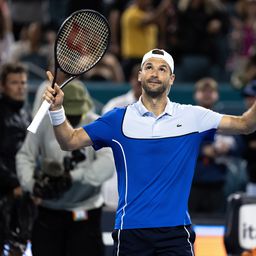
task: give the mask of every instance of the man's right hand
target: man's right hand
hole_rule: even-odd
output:
[[[52,86],[47,86],[47,87],[44,93],[43,98],[43,99],[52,104],[51,105],[50,110],[52,110],[52,111],[60,109],[62,106],[64,97],[64,93],[63,92],[57,84],[55,82],[54,88],[50,87]],[[50,71],[47,71],[47,75],[50,82],[52,83],[53,79],[53,77]]]

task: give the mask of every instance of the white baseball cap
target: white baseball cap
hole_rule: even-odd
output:
[[[162,49],[154,49],[148,52],[144,55],[141,64],[141,68],[145,62],[150,58],[159,58],[164,60],[169,66],[173,74],[174,72],[174,61],[171,55],[164,50]]]

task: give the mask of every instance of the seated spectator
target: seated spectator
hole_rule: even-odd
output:
[[[251,81],[256,79],[256,47],[254,52],[253,52],[251,57],[244,59],[243,63],[240,62],[240,64],[239,69],[235,70],[234,71],[231,75],[231,85],[237,89],[241,89],[247,84]]]
[[[37,22],[43,25],[46,25],[49,21],[50,16],[49,18],[48,0],[8,0],[9,8],[10,8],[11,18],[13,22],[13,29],[16,42],[19,38],[20,32],[24,26],[30,26],[28,25],[34,22]]]
[[[225,73],[224,71],[228,54],[228,45],[227,38],[229,27],[229,19],[225,7],[220,0],[211,1],[207,0],[182,0],[178,2],[177,15],[177,32],[176,48],[178,48],[181,55],[181,63],[189,58],[197,62],[190,64],[190,67],[193,71],[193,79],[199,79],[200,77],[195,73],[201,71],[201,69],[208,65],[208,72],[203,75],[210,75],[215,77],[218,79],[222,79]],[[197,63],[203,63],[201,66],[197,68]]]
[[[12,61],[19,61],[26,62],[28,65],[29,70],[33,70],[34,65],[36,69],[41,69],[43,72],[48,66],[49,58],[52,56],[51,53],[53,50],[53,48],[43,44],[43,33],[42,28],[40,23],[32,23],[28,26],[27,33],[27,39],[25,40],[19,41],[15,43],[11,50],[11,57],[10,57]],[[32,67],[29,66],[31,65]]]
[[[227,179],[228,169],[228,165],[226,157],[231,154],[235,154],[238,149],[235,137],[231,136],[216,134],[213,139],[212,137],[205,138],[200,149],[191,191],[189,203],[189,208],[192,215],[203,213],[214,214],[223,212],[225,204],[225,186]],[[194,97],[197,104],[202,107],[214,110],[214,106],[217,102],[219,98],[218,85],[214,79],[210,78],[203,78],[196,82]]]
[[[85,79],[87,80],[94,81],[107,81],[116,83],[120,83],[124,82],[124,73],[122,69],[122,67],[119,61],[116,57],[116,56],[109,52],[107,52],[99,62],[90,70],[84,74]]]
[[[138,73],[140,69],[140,65],[138,64],[133,67],[129,81],[131,88],[127,93],[119,96],[112,99],[108,102],[106,104],[103,108],[102,110],[102,114],[106,113],[107,112],[115,107],[123,107],[136,102],[139,98],[141,95],[141,85],[139,81],[138,80]]]
[[[252,0],[239,0],[235,5],[234,13],[231,17],[232,24],[231,28],[229,44],[231,50],[229,60],[229,66],[230,71],[236,72],[241,70],[241,66],[243,67],[247,64],[247,59],[251,57],[255,53],[256,37],[256,1]]]

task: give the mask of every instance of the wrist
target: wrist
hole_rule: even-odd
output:
[[[63,106],[62,105],[59,109],[51,110],[48,111],[48,112],[50,119],[51,123],[53,126],[57,126],[65,122],[66,118],[65,113]]]
[[[64,106],[60,105],[54,106],[53,108],[52,104],[49,110],[51,111],[55,111],[59,110]]]

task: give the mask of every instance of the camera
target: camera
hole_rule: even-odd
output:
[[[65,156],[63,160],[64,170],[66,172],[73,170],[78,163],[82,161],[86,160],[85,149],[78,149],[80,150],[76,150],[72,151],[71,156]]]

